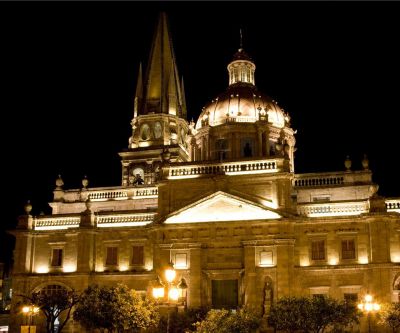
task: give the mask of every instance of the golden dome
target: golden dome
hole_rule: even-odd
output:
[[[260,114],[268,113],[268,122],[279,129],[285,127],[285,118],[287,117],[281,108],[277,104],[277,103],[268,96],[258,91],[256,87],[252,84],[238,82],[229,86],[225,92],[221,94],[205,106],[202,111],[196,124],[196,130],[207,125],[214,127],[226,123],[238,122],[243,123],[254,123],[260,119]]]

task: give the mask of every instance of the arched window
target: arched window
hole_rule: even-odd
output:
[[[38,293],[44,295],[57,295],[55,294],[63,293],[67,291],[67,288],[61,285],[53,284],[49,285],[47,285],[39,290]]]

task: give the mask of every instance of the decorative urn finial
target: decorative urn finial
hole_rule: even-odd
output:
[[[86,174],[82,180],[82,182],[83,190],[87,190],[87,187],[89,183],[89,179],[88,181]]]
[[[56,182],[56,190],[62,190],[62,185],[63,187],[64,183],[61,177],[61,175],[58,175],[58,179],[57,177],[55,184]]]
[[[346,157],[346,161],[345,159],[344,163],[346,170],[347,171],[351,171],[352,162],[348,154]]]
[[[365,153],[362,161],[362,166],[364,170],[369,170],[369,159],[368,159],[366,154]]]
[[[30,213],[32,210],[32,203],[31,205],[30,201],[29,199],[25,205],[24,204],[24,209],[27,215],[30,215]]]

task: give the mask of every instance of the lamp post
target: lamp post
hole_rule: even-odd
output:
[[[371,314],[374,313],[378,312],[381,308],[380,304],[375,302],[373,302],[373,298],[372,295],[367,294],[366,296],[365,294],[364,300],[358,304],[358,309],[359,309],[365,313],[367,313],[368,319],[368,332],[370,333],[371,331]]]
[[[23,306],[22,311],[23,314],[27,316],[27,318],[28,330],[24,332],[26,332],[31,333],[31,331],[32,317],[38,313],[40,309],[40,308],[34,305],[25,305],[27,306]],[[32,333],[35,333],[36,331],[36,327],[33,328]]]
[[[176,276],[176,272],[172,263],[169,263],[164,270],[164,275],[166,283],[165,284],[159,276],[158,276],[156,281],[153,283],[153,287],[152,292],[153,296],[159,303],[167,305],[168,309],[167,314],[167,333],[169,333],[170,327],[170,311],[169,307],[172,305],[177,306],[180,298],[184,300],[183,301],[184,309],[186,309],[187,304],[187,285],[185,279],[182,277],[177,285],[175,282]]]

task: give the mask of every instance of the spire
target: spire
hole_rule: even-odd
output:
[[[234,54],[232,62],[228,64],[227,68],[229,73],[229,85],[240,83],[255,85],[254,73],[256,68],[254,63],[248,54],[244,51],[243,46],[243,39],[242,28],[239,28],[240,42],[238,51]]]
[[[169,32],[167,17],[165,13],[161,13],[159,19],[154,37],[149,59],[145,80],[145,85],[144,102],[139,114],[156,113],[174,114],[181,115],[181,93],[179,81],[179,77],[174,54],[172,43]]]
[[[185,119],[187,118],[187,113],[186,100],[184,86],[184,82],[183,77],[182,75],[181,81],[181,85],[182,103],[182,115],[181,117]]]
[[[142,67],[142,63],[140,63],[137,82],[135,95],[134,100],[134,117],[137,117],[138,113],[138,110],[140,110],[143,98],[143,86]]]

